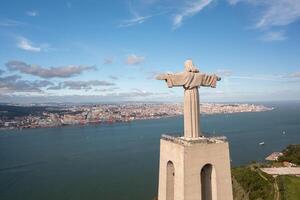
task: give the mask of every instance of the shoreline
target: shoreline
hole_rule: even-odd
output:
[[[4,131],[14,130],[18,130],[22,131],[23,129],[27,130],[28,129],[48,129],[53,128],[68,127],[72,127],[79,126],[79,127],[95,125],[101,125],[99,124],[108,125],[124,123],[129,123],[138,121],[151,120],[156,120],[160,119],[176,117],[183,116],[183,114],[178,114],[180,115],[173,115],[157,117],[153,117],[128,120],[124,120],[106,121],[90,122],[84,123],[64,124],[56,126],[46,126],[26,127],[14,127],[4,128],[0,128],[0,133]],[[274,107],[269,108],[267,107],[266,106],[264,110],[254,111],[247,111],[233,112],[229,112],[209,113],[201,113],[199,114],[203,116],[210,115],[227,115],[245,113],[257,113],[271,111],[275,109]]]

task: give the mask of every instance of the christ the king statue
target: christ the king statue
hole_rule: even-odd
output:
[[[203,136],[200,130],[199,124],[200,112],[199,98],[198,87],[202,86],[215,88],[217,81],[221,80],[221,78],[215,75],[208,75],[200,72],[193,64],[192,60],[186,60],[184,64],[185,70],[186,71],[174,74],[161,74],[156,77],[156,79],[161,80],[165,80],[169,88],[171,88],[174,86],[183,86],[184,90],[184,138],[197,138]]]

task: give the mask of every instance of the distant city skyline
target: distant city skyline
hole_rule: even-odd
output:
[[[300,0],[271,0],[267,1],[247,0],[146,0],[94,1],[69,0],[65,1],[29,1],[1,0],[0,5],[0,102],[32,103],[37,102],[88,102],[133,101],[169,101],[182,102],[183,92],[180,88],[168,89],[165,84],[153,78],[159,73],[182,71],[184,60],[191,58],[200,70],[206,73],[215,73],[222,77],[216,89],[200,88],[200,97],[204,102],[257,101],[300,100]]]

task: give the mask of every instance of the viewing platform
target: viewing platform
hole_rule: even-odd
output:
[[[204,136],[196,138],[188,138],[181,136],[175,137],[177,136],[172,136],[164,134],[161,137],[161,139],[168,141],[171,141],[175,143],[187,146],[193,144],[203,143],[204,144],[221,143],[227,142],[227,138],[225,136],[207,137]]]

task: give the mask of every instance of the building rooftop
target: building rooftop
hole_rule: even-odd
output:
[[[266,157],[265,160],[272,161],[277,161],[279,157],[283,155],[281,152],[273,152],[273,153]]]

